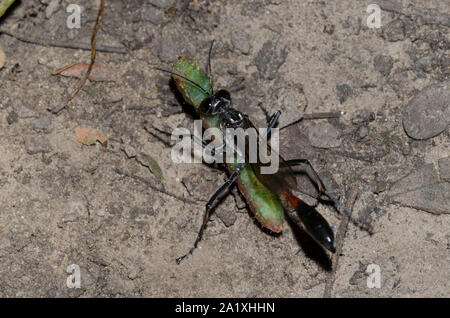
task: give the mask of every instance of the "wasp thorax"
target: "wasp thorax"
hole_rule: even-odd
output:
[[[203,114],[208,115],[214,115],[221,111],[223,109],[227,107],[228,107],[231,102],[231,98],[229,92],[225,90],[220,90],[211,96],[209,96],[202,101],[199,107],[199,111]]]
[[[224,128],[242,128],[244,124],[244,117],[242,113],[238,111],[231,109],[226,109],[220,113],[220,121],[223,129]]]

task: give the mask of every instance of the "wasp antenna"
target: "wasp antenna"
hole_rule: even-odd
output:
[[[215,94],[213,93],[212,76],[211,58],[213,46],[215,42],[214,38],[211,42],[211,43],[208,56],[208,68],[210,83],[211,95]]]
[[[155,69],[160,71],[168,73],[174,76],[180,77],[182,79],[187,81],[195,86],[199,89],[204,93],[209,96],[211,96],[212,95],[197,83],[186,77],[180,74],[167,70],[157,67],[155,67]]]

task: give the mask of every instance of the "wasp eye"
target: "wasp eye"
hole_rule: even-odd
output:
[[[214,95],[218,98],[229,103],[231,103],[231,97],[229,92],[225,90],[221,89],[223,90],[216,91],[218,92]]]
[[[199,110],[199,112],[203,114],[211,114],[213,110],[212,103],[212,96],[210,96],[206,98],[200,103]]]

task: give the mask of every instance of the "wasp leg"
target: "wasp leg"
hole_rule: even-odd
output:
[[[372,230],[370,226],[362,223],[355,218],[349,210],[345,208],[341,202],[330,192],[326,189],[317,173],[316,173],[308,159],[294,159],[292,160],[287,160],[285,163],[289,166],[298,166],[300,171],[301,172],[306,174],[316,185],[318,189],[321,194],[325,194],[334,204],[336,208],[339,212],[344,214],[351,219],[354,224],[367,231],[372,234]]]
[[[279,118],[281,114],[281,111],[277,111],[271,116],[268,122],[268,126],[265,132],[262,136],[264,139],[270,133],[271,129],[275,126],[278,121]]]
[[[316,185],[318,189],[321,194],[327,194],[324,186],[320,178],[316,172],[313,168],[309,160],[305,159],[295,159],[291,160],[286,160],[285,162],[288,166],[292,167],[293,166],[297,166],[299,167],[301,172],[306,174]]]
[[[344,212],[347,216],[351,217],[351,213],[348,210],[344,208],[342,204],[334,195],[327,191],[320,178],[316,172],[313,168],[309,160],[305,159],[295,159],[291,160],[287,160],[286,163],[289,166],[295,166],[299,167],[300,172],[306,174],[316,185],[320,193],[321,194],[325,194],[336,206],[339,212]]]
[[[209,200],[206,205],[206,209],[201,227],[193,246],[185,255],[176,259],[177,264],[180,264],[183,259],[192,254],[195,249],[196,249],[198,244],[201,240],[209,219],[210,213],[211,208],[213,204],[224,192],[230,188],[239,176],[242,169],[244,165],[242,164],[237,166],[235,171],[233,173],[219,189],[213,194]]]
[[[216,151],[223,149],[225,145],[225,143],[223,143],[215,148],[213,148],[207,143],[196,136],[191,134],[190,136],[192,140],[203,147],[203,148],[208,150],[209,151],[210,151],[211,156],[214,157],[216,153]]]

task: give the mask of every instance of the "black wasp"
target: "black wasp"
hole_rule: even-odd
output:
[[[313,238],[318,243],[334,254],[335,250],[334,233],[326,220],[314,207],[310,206],[294,195],[291,191],[296,191],[298,187],[294,172],[290,167],[295,166],[299,167],[299,172],[304,173],[312,180],[321,194],[325,195],[334,202],[338,210],[343,210],[347,215],[351,213],[343,209],[339,201],[330,193],[326,189],[310,163],[307,159],[284,160],[279,154],[279,170],[272,174],[261,174],[261,167],[265,165],[260,162],[252,163],[236,163],[234,170],[226,181],[211,197],[207,203],[202,225],[192,248],[184,255],[176,259],[178,264],[195,250],[201,240],[208,221],[211,209],[215,201],[231,187],[238,178],[245,165],[249,164],[261,183],[278,196],[287,215]],[[200,90],[207,96],[200,104],[198,111],[201,116],[218,115],[220,127],[224,135],[227,128],[241,128],[246,129],[255,127],[247,115],[231,107],[231,95],[227,90],[221,89],[214,93],[212,84],[211,67],[211,54],[214,42],[213,40],[210,47],[208,60],[209,76],[211,90],[207,91],[197,83],[182,75],[174,72],[158,68],[156,69],[170,74],[190,83]],[[258,138],[266,138],[277,123],[282,112],[278,111],[268,119],[268,125],[263,135],[258,134]],[[210,145],[192,135],[193,140],[206,148]],[[248,158],[248,146],[244,149],[234,149],[246,153],[245,157]],[[208,149],[213,152],[219,148],[223,148],[224,144],[214,149]],[[270,153],[275,150],[269,149]]]

